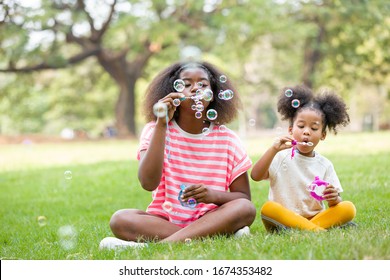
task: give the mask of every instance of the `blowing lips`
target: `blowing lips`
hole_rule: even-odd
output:
[[[309,141],[309,139],[307,138],[303,138],[301,142],[303,142],[308,143]]]

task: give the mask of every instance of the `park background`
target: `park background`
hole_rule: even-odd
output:
[[[0,3],[0,199],[1,206],[0,259],[390,259],[388,173],[390,150],[390,50],[390,2],[383,0],[313,0],[297,1],[270,0],[202,1],[170,0],[159,1],[83,0],[26,1],[5,0]],[[337,230],[324,234],[292,232],[285,235],[267,235],[258,217],[252,228],[252,236],[238,240],[223,237],[183,244],[159,244],[147,250],[126,250],[118,252],[103,252],[98,250],[98,241],[111,234],[107,222],[114,211],[124,208],[147,208],[151,194],[142,190],[137,180],[137,162],[135,158],[139,134],[145,122],[142,110],[143,93],[151,80],[161,69],[179,60],[206,60],[218,66],[236,85],[243,102],[243,109],[237,120],[227,126],[240,135],[254,162],[286,127],[276,112],[276,98],[282,87],[304,83],[317,91],[327,88],[333,89],[344,98],[349,108],[351,124],[336,135],[330,135],[317,149],[333,161],[345,190],[344,199],[353,201],[358,209],[357,228]],[[258,210],[267,198],[267,182],[251,182],[253,200]]]

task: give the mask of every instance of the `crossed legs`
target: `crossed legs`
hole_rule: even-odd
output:
[[[184,228],[178,226],[159,216],[153,215],[137,209],[126,209],[117,211],[112,217],[110,221],[110,227],[115,236],[120,239],[130,241],[155,241],[168,242],[183,241],[187,238],[198,238],[220,234],[231,234],[245,226],[249,226],[253,223],[256,214],[256,210],[252,202],[246,199],[236,199],[225,204],[212,211],[209,212],[191,224]]]
[[[263,223],[267,231],[277,231],[278,229],[289,228],[295,228],[314,231],[323,231],[332,227],[341,225],[353,220],[356,214],[356,209],[352,202],[344,201],[319,213],[311,219],[307,219],[284,207],[280,204],[272,201],[267,201],[263,206],[261,210],[261,215]]]

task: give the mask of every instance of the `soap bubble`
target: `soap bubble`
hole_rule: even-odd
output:
[[[173,100],[173,104],[176,108],[177,107],[180,105],[181,101],[177,98]]]
[[[41,227],[46,226],[47,222],[47,218],[44,216],[38,216],[37,219],[38,225]]]
[[[195,198],[189,198],[187,202],[188,207],[193,208],[195,208],[197,204],[197,202]]]
[[[219,127],[219,131],[221,132],[225,132],[227,129],[228,128],[224,125],[220,125]]]
[[[300,106],[300,101],[297,99],[293,99],[291,103],[292,107],[297,108]]]
[[[210,133],[210,129],[207,127],[206,127],[202,129],[202,134],[204,135],[208,135]]]
[[[190,245],[192,241],[191,238],[187,238],[184,240],[185,244]]]
[[[64,172],[64,178],[68,180],[71,180],[72,178],[72,172],[68,170]]]
[[[70,250],[74,248],[75,248],[77,241],[77,233],[74,227],[70,225],[65,225],[67,226],[63,226],[58,229],[58,233],[59,242],[62,248],[66,250]]]
[[[224,75],[222,75],[219,77],[219,81],[222,83],[226,83],[227,79],[228,78]]]
[[[198,111],[195,113],[195,117],[198,119],[202,118],[202,112]]]
[[[196,103],[195,107],[197,111],[203,111],[204,110],[204,106],[201,102],[197,104]]]
[[[223,100],[229,100],[233,98],[234,94],[234,92],[232,90],[228,89],[226,90],[225,90],[219,93],[218,97]]]
[[[287,89],[285,92],[285,96],[287,97],[291,97],[293,95],[293,91],[291,89]]]
[[[201,89],[200,89],[196,90],[196,92],[194,98],[198,98],[199,99],[203,94],[203,90]]]
[[[275,130],[276,135],[282,135],[284,133],[284,129],[281,127],[276,127]]]
[[[156,102],[158,103],[154,104],[153,109],[154,114],[157,118],[161,118],[166,116],[168,109],[166,104],[161,102]]]
[[[217,119],[218,114],[216,110],[214,109],[209,109],[206,114],[206,115],[209,120],[213,120]]]
[[[163,211],[170,212],[174,209],[173,208],[172,203],[168,201],[166,201],[162,204],[162,208],[165,210]]]
[[[182,79],[178,79],[174,81],[173,85],[174,89],[178,92],[180,92],[184,91],[185,87],[185,83]]]
[[[203,93],[203,99],[208,102],[212,100],[213,96],[213,92],[209,89],[205,89]]]
[[[254,119],[249,119],[249,126],[253,127],[254,126],[256,125],[256,120]]]

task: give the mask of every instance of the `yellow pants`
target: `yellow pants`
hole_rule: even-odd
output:
[[[328,208],[310,219],[304,217],[284,207],[280,204],[272,201],[267,201],[261,209],[261,215],[263,223],[267,231],[276,231],[280,229],[290,228],[294,228],[306,230],[323,231],[331,227],[342,225],[353,220],[356,214],[356,209],[353,203],[348,201],[343,201],[336,205]]]

